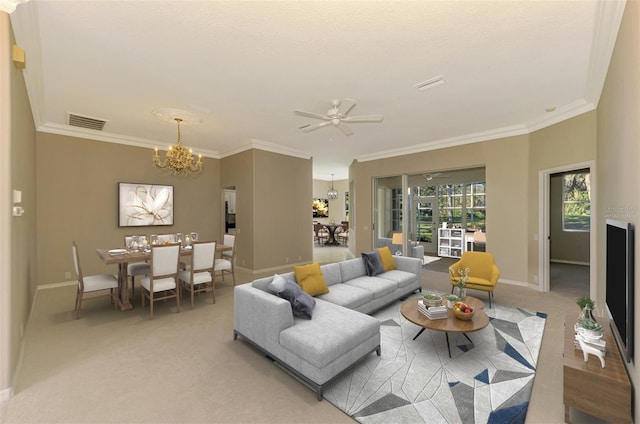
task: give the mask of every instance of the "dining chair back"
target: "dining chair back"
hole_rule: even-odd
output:
[[[148,262],[135,262],[127,264],[127,274],[131,280],[131,297],[134,298],[135,296],[135,276],[144,276],[150,274],[150,266]],[[125,247],[129,248],[133,240],[138,240],[141,235],[124,235],[124,243]]]
[[[320,223],[316,223],[315,225],[314,223],[314,229],[316,236],[317,237],[315,237],[318,242],[318,246],[323,246],[329,239],[329,232],[324,225]]]
[[[232,249],[229,251],[223,251],[222,258],[216,259],[214,264],[215,268],[215,273],[220,273],[223,283],[225,273],[231,273],[234,285],[236,284],[235,273],[235,254],[237,246],[236,239],[235,235],[225,234],[223,238],[223,245],[228,246],[232,246]]]
[[[231,234],[224,234],[223,239],[223,245],[229,246],[233,247],[233,249],[229,251],[224,251],[222,252],[222,256],[228,258],[226,259],[232,258],[234,257],[235,251],[235,240],[236,236]]]
[[[98,275],[84,276],[82,272],[77,245],[75,241],[72,242],[72,252],[74,267],[78,281],[75,306],[76,315],[76,319],[79,319],[83,300],[85,300],[84,294],[105,290],[109,290],[109,294],[111,298],[111,302],[117,307],[116,299],[118,294],[118,279],[113,275],[106,274],[102,275]],[[91,297],[92,299],[96,297]]]
[[[206,292],[210,290],[212,293],[213,302],[215,305],[215,286],[213,277],[215,270],[214,266],[215,262],[216,246],[216,242],[202,241],[193,243],[191,262],[191,266],[189,270],[179,272],[179,280],[182,287],[190,291],[191,301],[191,307],[194,308],[194,294],[201,292]]]
[[[142,291],[141,295],[143,308],[145,305],[145,298],[149,299],[150,307],[150,318],[153,319],[154,311],[154,302],[172,298],[176,299],[177,312],[180,313],[180,301],[178,281],[179,263],[180,247],[180,243],[172,243],[164,245],[151,246],[151,271],[150,275],[143,277],[140,282]]]

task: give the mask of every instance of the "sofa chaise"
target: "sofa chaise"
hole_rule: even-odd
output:
[[[312,298],[315,303],[311,319],[306,319],[294,316],[292,304],[287,300],[278,296],[273,290],[275,279],[280,277],[298,284],[295,272],[263,278],[234,287],[234,341],[239,336],[263,352],[273,361],[316,392],[318,400],[322,400],[324,387],[356,363],[375,351],[380,357],[380,322],[369,314],[421,288],[422,261],[415,258],[393,256],[393,268],[376,275],[369,276],[363,259],[359,258],[318,266],[324,278],[328,292]]]

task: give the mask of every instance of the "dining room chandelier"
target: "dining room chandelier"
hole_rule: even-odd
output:
[[[334,174],[330,174],[332,175],[332,178],[331,189],[327,191],[327,196],[329,200],[334,200],[338,198],[338,193],[335,189],[333,185],[333,178]]]
[[[198,174],[203,170],[202,155],[198,155],[197,161],[194,160],[193,151],[182,146],[181,141],[180,124],[184,119],[177,117],[173,119],[177,122],[178,130],[177,146],[170,145],[163,161],[159,154],[157,146],[153,157],[153,164],[157,167],[173,175],[184,176],[194,176]]]

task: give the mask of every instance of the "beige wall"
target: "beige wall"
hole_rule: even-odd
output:
[[[283,268],[290,272],[292,263],[308,263],[313,259],[312,214],[310,203],[312,187],[312,160],[298,158],[257,150],[255,154],[255,227],[253,256],[255,271]]]
[[[35,168],[34,163],[35,129],[22,72],[13,66],[11,59],[11,47],[15,42],[7,14],[0,12],[0,104],[0,142],[2,146],[0,153],[2,157],[0,164],[2,185],[1,233],[3,238],[0,250],[1,259],[0,294],[2,301],[0,307],[0,400],[5,399],[10,393],[19,357],[20,348],[31,305],[34,292],[32,283],[35,279],[35,246],[36,242],[35,221],[36,212],[35,191]],[[21,217],[11,217],[12,193],[14,189],[22,191],[22,206],[26,213]]]
[[[152,151],[148,149],[38,132],[36,154],[37,184],[37,284],[46,284],[75,279],[70,247],[74,239],[78,245],[84,274],[116,272],[115,266],[106,267],[94,253],[97,247],[109,248],[122,247],[125,234],[143,234],[198,231],[202,240],[221,239],[220,224],[220,160],[204,158],[204,172],[195,178],[172,177],[153,167],[151,160]],[[118,227],[118,182],[174,185],[174,226],[137,227]],[[72,279],[65,277],[67,271],[72,271]]]
[[[637,288],[640,281],[640,212],[640,114],[640,2],[636,0],[626,2],[624,15],[603,92],[598,106],[597,133],[598,138],[597,153],[597,165],[598,213],[596,226],[597,238],[598,277],[597,304],[602,304],[605,294],[605,232],[605,218],[612,218],[633,223],[635,227],[635,284]],[[640,311],[638,300],[640,296],[640,290],[636,290],[634,302],[636,306],[635,315],[635,357],[637,362],[640,355]],[[635,388],[635,417],[640,416],[640,410],[638,406],[640,377],[638,368],[632,364],[628,366]]]
[[[257,274],[272,271],[290,270],[293,263],[308,263],[313,259],[311,225],[312,217],[310,205],[312,186],[312,161],[253,149],[224,158],[221,162],[222,187],[234,186],[236,190],[236,232],[237,240],[236,265],[252,271]]]
[[[254,232],[254,195],[255,191],[254,182],[254,150],[249,150],[223,158],[221,162],[221,188],[235,187],[236,193],[236,266],[250,269],[254,269],[253,245],[252,240]],[[221,203],[219,226],[224,233],[224,203]]]

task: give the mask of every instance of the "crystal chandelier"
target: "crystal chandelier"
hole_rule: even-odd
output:
[[[329,200],[334,200],[338,198],[338,192],[334,189],[333,182],[333,175],[335,174],[332,174],[332,180],[331,189],[327,192],[327,196]]]
[[[197,161],[194,161],[192,150],[184,147],[181,144],[180,124],[184,119],[175,117],[174,119],[177,123],[178,127],[178,137],[176,146],[170,146],[166,153],[164,161],[160,158],[157,146],[155,149],[155,153],[153,157],[153,164],[157,167],[173,175],[186,176],[195,176],[203,170],[202,155],[199,155]]]

